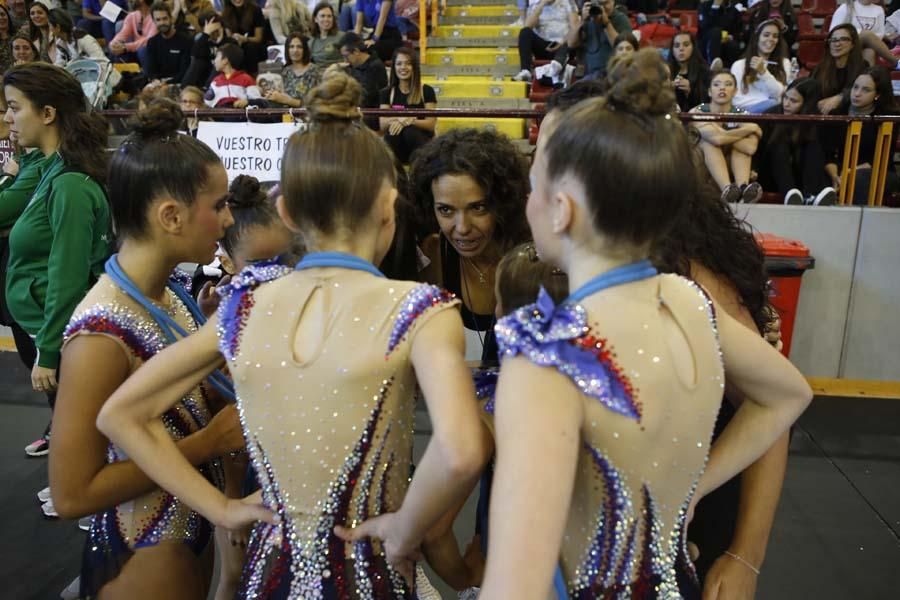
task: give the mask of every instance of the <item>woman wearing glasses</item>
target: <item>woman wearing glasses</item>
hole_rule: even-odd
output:
[[[849,24],[841,24],[834,28],[827,39],[828,49],[824,56],[822,62],[814,69],[812,76],[821,84],[822,98],[819,102],[819,109],[824,115],[833,112],[840,104],[845,91],[867,66],[863,56],[859,36],[855,28]]]

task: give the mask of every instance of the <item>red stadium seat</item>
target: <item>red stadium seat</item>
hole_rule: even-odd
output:
[[[797,14],[798,34],[798,40],[824,40],[827,36],[827,29],[822,32],[817,31],[814,25],[812,14],[802,12]]]
[[[804,12],[809,12],[815,17],[819,17],[823,18],[832,15],[836,9],[836,0],[803,0],[801,10]]]
[[[821,41],[800,41],[798,45],[798,60],[805,68],[811,71],[821,62],[825,51],[825,44]]]

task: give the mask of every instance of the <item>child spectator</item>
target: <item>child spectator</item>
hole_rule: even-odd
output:
[[[205,99],[208,106],[216,108],[227,107],[242,108],[247,107],[250,99],[259,99],[261,95],[253,77],[246,72],[236,69],[235,65],[241,64],[243,53],[240,47],[232,43],[222,45],[217,51],[213,66],[217,72],[211,83]]]
[[[204,97],[204,93],[200,88],[193,86],[187,86],[182,89],[179,99],[179,103],[183,113],[185,114],[185,129],[192,137],[196,137],[199,120],[197,117],[191,116],[198,110],[205,108]]]
[[[737,202],[756,203],[763,193],[759,183],[749,183],[752,158],[756,151],[762,132],[759,126],[753,123],[694,122],[701,137],[699,143],[708,171],[722,192],[722,200],[730,203]],[[718,71],[713,73],[710,91],[710,102],[696,107],[689,112],[696,113],[731,113],[740,114],[746,112],[732,105],[738,81],[730,71]]]

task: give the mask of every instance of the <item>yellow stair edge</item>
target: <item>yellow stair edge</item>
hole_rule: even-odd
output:
[[[451,17],[480,16],[480,17],[503,16],[510,16],[515,20],[520,16],[516,4],[510,5],[476,6],[464,6],[448,7],[445,11],[444,16]]]
[[[436,95],[440,98],[475,98],[479,97],[492,98],[527,98],[527,86],[524,82],[504,81],[493,80],[481,77],[455,77],[444,80],[430,78],[423,78],[423,83],[427,84],[434,88]]]
[[[444,49],[429,49],[426,55],[426,65],[474,65],[497,64],[516,64],[518,60],[518,49],[481,48],[448,48]]]
[[[431,37],[456,38],[486,38],[497,37],[508,38],[511,40],[517,40],[521,28],[517,26],[505,25],[440,25],[431,32]]]
[[[437,133],[441,134],[454,129],[479,128],[488,128],[503,134],[512,139],[521,139],[525,137],[526,125],[526,119],[499,119],[485,118],[441,117],[437,123]]]

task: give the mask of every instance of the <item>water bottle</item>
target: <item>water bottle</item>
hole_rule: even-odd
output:
[[[800,69],[799,63],[796,57],[791,57],[791,70],[790,77],[791,81],[795,80],[798,76]]]

